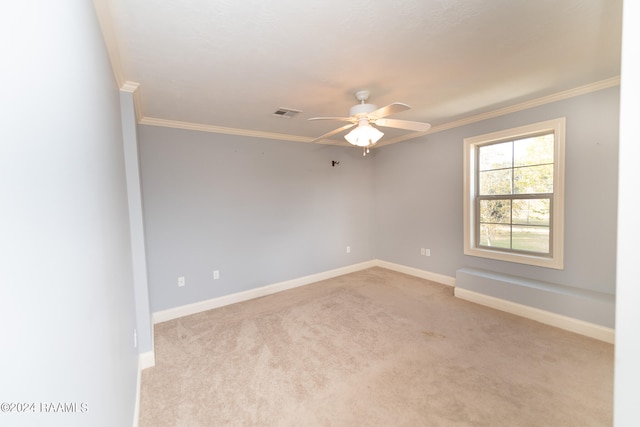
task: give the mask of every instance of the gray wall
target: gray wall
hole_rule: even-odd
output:
[[[3,63],[0,73],[4,85],[0,105],[2,116],[2,138],[0,142],[0,198],[2,205],[0,228],[0,321],[3,330],[0,354],[0,402],[71,403],[86,404],[86,413],[41,413],[38,405],[35,413],[0,413],[0,424],[10,426],[128,426],[133,422],[138,359],[133,340],[135,322],[126,194],[118,94],[91,1],[27,1],[6,3],[0,16]]]
[[[350,147],[334,147],[221,135],[148,126],[139,128],[151,306],[154,312],[262,286],[376,258],[453,277],[458,268],[476,267],[609,294],[614,294],[615,270],[618,116],[619,91],[616,87],[434,134],[418,139],[375,149],[371,155],[363,158],[360,151]],[[562,271],[463,256],[462,214],[463,138],[563,116],[567,117],[566,180],[565,267]],[[178,276],[186,277],[186,287],[177,287]],[[420,248],[431,249],[431,257],[420,256]],[[212,271],[220,270],[221,280],[212,280]],[[345,254],[346,245],[352,246],[352,254]],[[342,161],[334,169],[331,160]]]
[[[362,151],[341,147],[258,139],[140,125],[138,134],[141,150],[141,166],[151,306],[153,312],[301,277],[373,259],[373,156],[362,157]],[[177,287],[178,276],[185,276],[187,286]],[[213,270],[219,270],[221,279],[213,281]],[[341,161],[333,168],[331,160]],[[351,246],[351,253],[346,254],[346,246]]]
[[[617,175],[619,88],[614,87],[516,113],[429,135],[419,140],[410,141],[380,148],[375,159],[376,256],[381,259],[453,277],[457,268],[474,267],[590,290],[613,294],[615,290]],[[566,141],[565,207],[565,270],[556,270],[467,256],[463,255],[463,138],[565,116],[567,120]],[[419,256],[422,247],[431,249],[431,257]]]
[[[128,202],[131,243],[134,290],[136,309],[136,324],[138,348],[140,353],[153,352],[153,331],[149,301],[149,290],[147,274],[145,239],[144,232],[144,226],[139,159],[139,153],[137,135],[137,125],[134,101],[135,88],[125,85],[127,90],[121,89],[120,94],[121,117]]]

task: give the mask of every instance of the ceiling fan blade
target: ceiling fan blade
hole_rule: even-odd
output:
[[[355,122],[355,120],[353,118],[349,117],[316,117],[312,118],[306,119],[310,121],[315,120],[331,120],[344,121],[348,121]]]
[[[325,139],[352,127],[355,126],[355,123],[351,123],[347,125],[346,125],[334,130],[320,136],[312,140],[311,142],[316,142],[320,140]]]
[[[428,131],[431,127],[431,125],[427,123],[410,121],[403,120],[389,119],[382,118],[374,121],[374,124],[385,127],[397,128],[420,132],[424,132]]]
[[[381,118],[407,110],[411,108],[409,105],[402,103],[396,102],[380,108],[376,110],[369,114],[369,117],[376,118]]]

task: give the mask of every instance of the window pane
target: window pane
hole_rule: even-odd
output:
[[[511,247],[510,236],[510,226],[506,225],[486,224],[480,224],[480,245],[483,246],[508,249]]]
[[[489,145],[479,147],[479,171],[487,170],[498,169],[509,167],[512,167],[512,149],[513,143],[510,141],[508,142]]]
[[[511,220],[511,200],[480,200],[480,223],[502,223],[509,224]]]
[[[522,139],[514,142],[514,166],[521,166],[553,163],[554,159],[554,133],[550,134]]]
[[[521,167],[514,169],[514,194],[520,194],[543,193],[553,193],[553,165],[550,164],[546,165]]]
[[[511,181],[512,173],[512,169],[507,169],[503,170],[499,170],[480,172],[479,177],[479,195],[512,194],[512,185]]]
[[[559,118],[475,136],[464,139],[464,164],[468,168],[465,172],[464,199],[464,254],[473,256],[550,268],[563,269],[564,189],[564,156],[557,156],[564,152],[566,119]]]
[[[513,224],[526,225],[538,225],[549,226],[550,222],[550,199],[526,199],[524,200],[513,200],[513,216],[512,220]]]
[[[537,227],[513,226],[513,236],[512,234],[513,249],[546,254],[549,253],[549,228],[545,227]]]

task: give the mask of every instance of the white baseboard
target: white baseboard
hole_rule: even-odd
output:
[[[140,369],[142,370],[155,366],[155,355],[153,350],[151,351],[150,351],[139,354],[139,361]]]
[[[228,295],[156,312],[152,313],[152,322],[155,324],[198,313],[220,307],[268,295],[336,277],[376,266],[376,261],[372,260],[315,274],[294,279],[249,290]]]
[[[157,312],[152,314],[153,324],[159,323],[248,300],[295,288],[373,267],[380,267],[443,284],[455,287],[455,277],[448,276],[376,259],[369,261],[265,286]],[[613,329],[505,300],[459,288],[454,288],[454,295],[459,298],[534,320],[569,331],[594,338],[605,342],[614,343],[615,333]],[[141,370],[155,365],[153,351],[140,354]]]
[[[272,294],[373,267],[380,267],[432,281],[445,285],[455,287],[456,278],[386,261],[375,259],[372,260],[266,286],[156,312],[152,314],[152,322],[155,324],[240,302]],[[456,287],[453,292],[456,297],[553,326],[610,343],[614,343],[615,333],[614,329],[609,328],[539,309]],[[140,355],[141,370],[155,365],[154,353],[150,351]]]
[[[432,281],[449,286],[455,286],[455,277],[452,277],[415,268],[402,265],[380,260],[375,260],[376,266],[384,268],[402,273],[421,278]]]
[[[613,344],[615,341],[615,333],[614,329],[609,328],[543,310],[468,290],[459,288],[455,288],[454,295],[459,298],[499,310],[537,321],[542,323]]]
[[[155,360],[154,351],[150,351],[143,353],[139,354],[138,361],[137,379],[136,390],[136,394],[134,410],[133,419],[133,427],[138,427],[139,423],[140,411],[141,385],[142,370],[151,367],[155,366]]]

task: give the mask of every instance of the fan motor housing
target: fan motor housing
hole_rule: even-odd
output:
[[[350,108],[350,116],[355,117],[357,117],[361,115],[366,115],[376,110],[377,106],[373,104],[366,104],[362,103],[364,104],[357,104]]]

